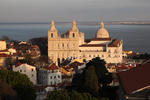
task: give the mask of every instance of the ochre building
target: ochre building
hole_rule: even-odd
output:
[[[100,27],[97,32],[96,37],[91,39],[89,42],[85,42],[84,37],[84,33],[80,32],[76,25],[76,21],[73,21],[72,24],[72,28],[69,30],[64,34],[59,34],[57,29],[55,28],[55,24],[53,20],[51,23],[50,29],[48,31],[48,55],[51,60],[55,63],[58,64],[58,62],[60,62],[64,59],[70,58],[74,58],[81,59],[90,60],[95,57],[100,57],[100,58],[105,60],[107,64],[108,63],[121,63],[122,61],[122,47],[123,43],[122,40],[112,39],[109,35],[108,31],[104,28],[104,22],[100,23]]]

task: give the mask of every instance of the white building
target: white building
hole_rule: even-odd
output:
[[[10,48],[7,50],[11,53],[9,54],[12,55],[16,53],[17,53],[16,49],[12,48]]]
[[[10,56],[6,54],[1,54],[0,52],[0,66],[5,67],[9,67],[5,65],[7,65],[7,62]]]
[[[23,74],[27,75],[31,82],[35,85],[37,82],[37,78],[36,67],[26,64],[22,64],[18,66],[13,66],[13,71],[19,72]]]
[[[62,82],[62,77],[61,72],[60,72],[58,67],[56,66],[54,65],[56,64],[52,64],[48,67],[46,67],[39,69],[38,74],[38,84],[47,85],[56,85]]]
[[[0,40],[0,50],[6,50],[6,41],[4,40]]]
[[[53,22],[52,20],[50,29],[48,31],[48,55],[53,62],[57,64],[57,62],[61,62],[64,59],[71,58],[69,57],[76,58],[90,60],[93,58],[98,57],[105,60],[107,64],[108,63],[121,63],[122,61],[122,48],[123,42],[120,40],[110,38],[109,35],[108,31],[104,28],[104,24],[103,21],[100,25],[100,27],[97,32],[96,37],[90,40],[90,42],[85,42],[84,39],[84,33],[79,32],[79,30],[76,25],[76,23],[74,20],[72,23],[72,28],[64,34],[58,34],[58,32],[56,28],[55,27],[54,20]]]

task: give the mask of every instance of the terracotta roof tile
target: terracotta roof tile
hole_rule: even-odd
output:
[[[105,47],[107,45],[105,44],[83,44],[78,47]]]
[[[16,64],[16,68],[17,67],[23,64],[19,62]]]
[[[133,92],[148,86],[150,86],[150,77],[149,79],[150,73],[150,61],[140,66],[136,67],[133,68],[127,71],[122,72],[118,73],[118,74],[120,78],[121,85],[122,85],[126,94],[129,94]]]
[[[31,46],[34,48],[38,48],[38,46],[36,45]]]
[[[83,65],[85,63],[81,63],[76,61],[68,65],[71,67],[74,67]]]
[[[54,63],[52,64],[48,67],[44,67],[45,69],[50,70],[55,70],[59,69],[58,65],[57,67]]]
[[[1,66],[0,65],[0,70],[6,70],[6,68]]]
[[[9,55],[5,54],[0,54],[0,57],[9,57]]]
[[[69,35],[70,31],[69,33],[69,29],[65,34],[65,35]]]
[[[108,44],[108,47],[117,47],[121,44],[121,40],[114,39],[111,43]]]
[[[10,52],[7,50],[0,50],[0,52]]]
[[[111,41],[113,39],[111,38],[95,38],[91,39],[91,41]]]

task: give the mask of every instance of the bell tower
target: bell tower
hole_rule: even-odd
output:
[[[48,39],[51,39],[59,37],[58,36],[58,32],[56,28],[55,29],[55,24],[53,20],[51,21],[51,25],[48,31]]]
[[[72,27],[69,31],[69,38],[78,38],[79,36],[79,31],[76,25],[76,21],[74,20],[72,23]]]
[[[57,45],[56,45],[58,37],[58,32],[56,28],[55,29],[55,24],[53,20],[51,21],[51,25],[48,31],[48,56],[52,61],[56,63],[57,59],[57,55],[55,51]]]

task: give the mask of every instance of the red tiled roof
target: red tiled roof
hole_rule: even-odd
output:
[[[48,67],[44,67],[45,69],[50,70],[55,70],[59,69],[58,65],[57,67],[54,63],[52,64]]]
[[[145,87],[150,86],[150,61],[140,66],[136,67],[133,68],[127,71],[122,72],[118,73],[120,80],[121,84],[123,87],[126,94],[129,94],[137,90],[141,89]]]
[[[74,67],[83,65],[85,63],[81,63],[76,61],[74,62],[69,64],[70,67]]]
[[[103,47],[107,45],[105,44],[83,44],[78,47]]]
[[[1,41],[6,41],[4,40],[0,40]]]
[[[9,57],[9,55],[5,54],[0,54],[0,57]]]
[[[121,44],[121,40],[114,39],[109,45],[108,43],[108,47],[117,47]]]
[[[31,46],[34,48],[38,48],[38,46],[36,45]]]
[[[8,52],[8,50],[0,50],[0,52]]]
[[[131,66],[119,65],[121,66],[115,66],[115,68],[119,70],[124,69],[129,69],[133,67]]]
[[[69,35],[70,31],[69,33],[69,29],[65,34],[65,35]]]
[[[91,41],[111,41],[113,39],[111,38],[95,38],[91,39]]]
[[[6,68],[1,66],[0,65],[0,70],[6,70]]]
[[[71,68],[71,67],[67,65],[62,67],[65,68],[63,69],[67,70]]]
[[[16,67],[22,65],[22,63],[18,62],[16,65]]]

